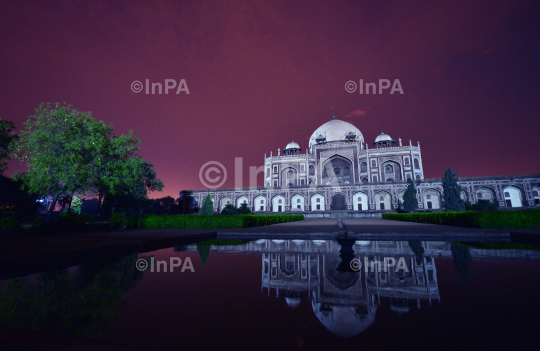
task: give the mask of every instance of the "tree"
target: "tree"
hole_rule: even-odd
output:
[[[479,199],[476,204],[474,204],[470,205],[470,209],[474,211],[483,211],[481,212],[488,211],[498,211],[498,207],[492,202],[489,200],[487,200]]]
[[[213,215],[213,203],[210,194],[208,194],[203,202],[203,203],[199,212],[199,216],[209,216]]]
[[[116,187],[110,189],[111,192],[107,193],[104,198],[103,208],[100,213],[109,216],[116,212],[122,212],[127,215],[141,215],[147,213],[151,213],[152,200],[148,200],[148,191],[161,191],[163,187],[163,183],[158,179],[151,163],[143,160],[142,167],[129,167],[126,169],[131,169],[132,174],[123,178],[117,178],[121,180]]]
[[[405,211],[409,212],[413,212],[417,210],[418,208],[417,190],[416,189],[413,181],[411,178],[407,178],[408,186],[404,194],[404,198],[403,207]],[[416,184],[418,185],[421,183],[419,182]]]
[[[20,221],[29,221],[37,214],[39,210],[43,208],[43,205],[38,196],[29,194],[25,191],[21,190],[22,182],[11,179],[0,174],[0,210],[3,212],[14,212],[16,218]]]
[[[22,180],[24,187],[31,193],[53,197],[47,216],[48,221],[57,203],[59,196],[63,194],[84,193],[89,190],[89,179],[92,179],[90,166],[100,158],[101,139],[105,137],[110,127],[106,126],[103,122],[96,122],[90,113],[85,113],[72,109],[70,105],[50,104],[42,104],[36,109],[35,113],[25,124],[26,128],[19,134],[19,140],[15,143],[14,150],[17,157],[27,163],[28,173],[16,174],[14,178]]]
[[[238,213],[241,214],[251,214],[251,210],[250,209],[247,205],[246,203],[242,203],[239,209],[238,208]]]
[[[465,211],[465,206],[461,197],[461,188],[457,182],[456,175],[458,174],[452,172],[451,168],[448,168],[445,172],[443,180],[442,178],[443,194],[443,200],[444,206],[446,211]]]
[[[197,243],[199,244],[196,244],[197,251],[199,255],[201,262],[201,263],[203,267],[206,263],[209,257],[211,248],[211,245],[206,245],[201,243]]]
[[[25,124],[26,128],[20,135],[18,141],[14,143],[14,151],[17,157],[26,162],[28,173],[16,174],[16,179],[22,180],[25,188],[31,193],[52,196],[53,200],[50,205],[47,217],[48,222],[61,194],[99,194],[98,208],[104,194],[117,195],[131,193],[137,199],[146,196],[147,191],[162,190],[163,183],[157,178],[151,164],[137,155],[139,139],[134,138],[131,131],[126,135],[118,136],[112,133],[113,128],[102,121],[96,121],[89,112],[81,112],[74,109],[69,105],[52,104],[42,104]]]
[[[72,201],[71,203],[70,212],[77,214],[81,214],[82,207],[83,205],[83,200],[79,197],[78,196],[74,196]]]
[[[408,241],[409,246],[414,253],[416,257],[416,261],[417,265],[421,265],[423,260],[423,255],[425,252],[425,250],[422,245],[422,242],[417,240],[412,240],[414,241]]]
[[[179,195],[178,204],[179,213],[182,214],[189,214],[193,213],[197,211],[196,200],[193,196],[193,192],[188,190],[182,190]]]
[[[235,206],[231,204],[228,204],[222,209],[221,214],[224,215],[234,215],[238,214],[238,210]]]
[[[13,122],[3,120],[0,116],[0,175],[7,170],[7,162],[5,162],[11,158],[11,147],[12,143],[18,138],[13,132],[15,126]]]
[[[467,284],[472,274],[471,262],[472,260],[469,247],[461,244],[452,244],[451,249],[453,260],[454,265],[456,270],[460,276],[461,280]]]

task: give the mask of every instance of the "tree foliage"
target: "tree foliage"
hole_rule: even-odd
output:
[[[76,196],[74,196],[72,201],[71,203],[70,212],[77,214],[81,214],[82,207],[83,205],[83,201],[80,197]]]
[[[238,214],[238,210],[235,206],[231,204],[228,204],[222,209],[221,214],[224,215],[234,215]]]
[[[188,190],[182,190],[179,195],[178,204],[178,209],[180,214],[189,214],[196,213],[198,209],[197,208],[197,204],[196,200],[193,196],[193,192]]]
[[[418,208],[417,190],[412,179],[408,178],[407,183],[408,181],[408,186],[404,194],[404,198],[403,207],[405,211],[409,212],[413,212],[417,210]],[[418,185],[421,183],[419,182],[416,184]]]
[[[241,214],[251,214],[251,210],[250,209],[247,205],[246,203],[242,203],[240,207],[238,209],[238,213]]]
[[[481,212],[492,211],[498,211],[498,208],[494,203],[489,200],[483,199],[479,199],[476,204],[472,204],[465,203],[465,206],[467,210],[477,211]]]
[[[442,178],[443,194],[443,200],[444,206],[446,211],[465,211],[465,206],[463,201],[461,198],[461,188],[457,182],[456,175],[458,174],[452,172],[451,168],[449,168],[445,172],[443,180]]]
[[[0,217],[4,217],[4,215],[10,212],[14,214],[14,217],[21,221],[27,221],[33,218],[43,206],[38,196],[29,194],[25,191],[21,190],[22,182],[11,179],[0,174]]]
[[[6,161],[10,159],[11,155],[11,147],[12,143],[19,138],[12,132],[15,128],[14,122],[3,120],[0,115],[0,174],[7,170],[7,163]]]
[[[211,197],[210,194],[207,194],[199,212],[199,216],[209,216],[213,215],[213,202]]]
[[[113,129],[102,121],[96,121],[89,112],[80,112],[68,105],[54,104],[41,104],[25,124],[26,128],[21,133],[18,140],[14,145],[14,151],[19,159],[26,163],[28,173],[16,174],[16,178],[22,180],[25,188],[31,193],[50,196],[54,199],[49,207],[48,220],[61,194],[98,194],[100,202],[103,195],[113,195],[130,194],[137,199],[145,197],[148,191],[162,190],[163,184],[157,178],[151,164],[137,155],[139,140],[133,136],[132,130],[127,134],[118,136],[113,133]]]

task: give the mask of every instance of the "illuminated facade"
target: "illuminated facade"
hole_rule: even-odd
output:
[[[228,203],[238,207],[245,202],[253,212],[302,212],[308,217],[329,217],[335,215],[350,217],[361,217],[380,216],[381,212],[397,210],[407,187],[407,178],[423,181],[418,188],[419,209],[424,210],[439,210],[443,208],[441,179],[425,179],[420,144],[413,145],[411,140],[404,144],[401,138],[396,142],[389,135],[382,133],[374,139],[373,144],[366,142],[360,130],[350,123],[336,119],[334,114],[333,119],[319,127],[311,136],[304,152],[297,142],[291,142],[282,150],[278,149],[276,154],[264,157],[264,187],[258,188],[202,190],[193,192],[200,205],[209,192],[214,202],[214,212],[219,213]],[[489,200],[501,207],[532,207],[540,205],[540,174],[491,177],[461,177],[458,181],[462,188],[462,199],[474,204],[480,199]]]

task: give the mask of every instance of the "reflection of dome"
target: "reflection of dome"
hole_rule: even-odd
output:
[[[371,245],[371,241],[366,241],[356,240],[355,243],[356,244],[360,246],[367,246]]]
[[[309,141],[309,147],[316,143],[316,140],[320,135],[326,138],[325,142],[344,141],[347,139],[347,135],[352,132],[356,136],[355,141],[365,141],[360,130],[353,125],[347,122],[335,119],[332,120],[327,122],[314,131]]]
[[[393,141],[393,140],[389,135],[382,133],[380,135],[376,137],[375,142],[388,141]]]
[[[312,307],[315,314],[328,331],[339,337],[345,338],[349,338],[359,334],[369,327],[374,322],[375,316],[375,306],[370,312],[368,308],[360,306],[353,306],[316,303],[312,299]]]
[[[290,149],[300,149],[300,148],[299,144],[293,141],[288,144],[287,145],[285,149],[285,150]]]
[[[286,297],[285,299],[287,304],[291,309],[295,309],[299,307],[301,300],[300,298],[296,297]]]

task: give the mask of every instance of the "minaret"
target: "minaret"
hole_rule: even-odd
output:
[[[280,148],[278,148],[278,154],[276,155],[280,156]]]
[[[399,138],[399,144],[401,148],[402,146],[402,140],[403,139]]]

